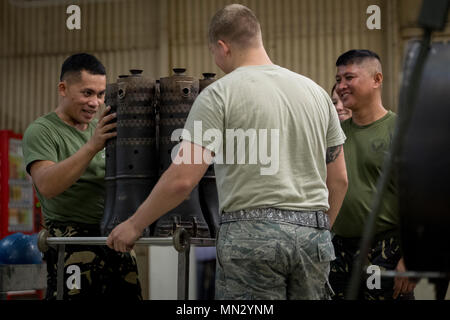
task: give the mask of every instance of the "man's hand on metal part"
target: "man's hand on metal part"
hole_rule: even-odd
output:
[[[416,285],[416,283],[406,277],[395,277],[394,280],[394,291],[393,298],[396,299],[400,294],[404,294],[409,293],[413,291]],[[403,258],[401,258],[398,263],[396,269],[396,271],[401,272],[406,272],[406,267],[405,267]]]
[[[91,146],[91,148],[97,152],[101,151],[105,146],[105,142],[109,139],[113,138],[117,135],[117,131],[110,132],[117,127],[117,122],[110,123],[117,115],[116,113],[108,114],[111,108],[110,106],[107,106],[103,112],[99,121],[98,122],[94,133],[90,140],[86,143]]]
[[[108,247],[117,251],[122,252],[128,252],[132,250],[137,239],[139,239],[142,233],[135,225],[132,220],[129,219],[115,227],[108,237],[107,242]]]

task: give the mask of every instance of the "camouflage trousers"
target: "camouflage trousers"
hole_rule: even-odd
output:
[[[331,264],[330,279],[330,283],[335,294],[332,300],[339,300],[344,299],[351,277],[354,262],[360,253],[360,238],[344,238],[337,235],[333,237],[333,243],[336,255],[336,259]],[[369,265],[379,266],[380,271],[387,270],[395,270],[396,267],[401,257],[400,247],[398,237],[393,231],[379,235],[377,235],[367,257],[365,271]],[[372,288],[368,288],[367,284],[367,280],[371,273],[369,273],[360,286],[359,291],[359,299],[364,300],[392,300],[393,296],[394,278],[389,277],[381,277],[380,282],[380,289]],[[414,300],[414,293],[401,295],[396,299],[401,300]]]
[[[141,288],[138,276],[136,257],[134,253],[119,253],[105,246],[97,245],[65,245],[64,266],[64,280],[63,285],[64,289],[63,300],[109,299],[138,300],[142,300]],[[52,222],[45,223],[50,237],[100,237],[100,231],[98,226],[94,225],[69,224],[64,224]],[[47,287],[46,300],[52,300],[56,299],[57,289],[57,252],[55,248],[50,247],[48,251],[44,254],[44,259],[47,264]],[[76,288],[70,278],[73,273],[68,267],[75,266],[79,267],[80,273],[80,288]]]
[[[216,244],[217,250],[216,283],[216,299],[276,300],[297,299],[330,299],[331,290],[328,284],[330,262],[334,258],[334,251],[331,241],[331,233],[327,230],[305,227],[283,222],[261,221],[235,221],[221,224]]]

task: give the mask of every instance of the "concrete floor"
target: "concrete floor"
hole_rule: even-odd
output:
[[[149,295],[151,300],[172,299],[177,299],[177,269],[178,255],[174,248],[160,247],[153,247],[150,249],[149,262],[150,271],[149,278]],[[430,283],[427,279],[420,280],[415,289],[415,294],[416,300],[435,300],[435,293],[434,285]],[[192,250],[190,257],[190,281],[189,300],[196,300],[196,290],[195,286],[196,280],[196,267],[195,263],[194,250]],[[450,286],[446,295],[446,300],[450,300]]]
[[[430,283],[427,279],[424,279],[420,280],[415,289],[415,296],[417,300],[435,300],[435,292],[434,285]],[[445,300],[450,300],[450,286],[449,288],[446,295]]]

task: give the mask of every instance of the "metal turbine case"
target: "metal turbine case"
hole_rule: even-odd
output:
[[[102,231],[103,235],[109,234],[113,228],[130,217],[147,197],[156,183],[158,176],[158,159],[156,149],[156,130],[155,107],[156,98],[155,81],[145,77],[141,76],[141,70],[130,70],[131,75],[126,77],[122,76],[117,83],[117,129],[116,152],[116,173],[115,177],[116,185],[114,209],[110,212],[105,212],[102,224]],[[151,233],[149,227],[144,231],[143,236],[147,236]]]
[[[101,233],[105,235],[107,231],[106,230],[109,223],[109,217],[111,217],[115,206],[116,190],[116,147],[117,139],[115,136],[114,138],[107,140],[105,146],[105,201],[104,214],[100,224]],[[116,113],[117,109],[118,97],[117,99],[118,87],[117,83],[107,84],[105,96],[105,105],[111,107],[111,108],[108,114]],[[112,122],[117,122],[115,118]]]
[[[212,238],[215,238],[217,232],[219,227],[219,207],[218,194],[215,175],[214,166],[215,165],[211,164],[208,169],[204,176],[199,183],[200,204],[204,215],[205,220],[209,227]],[[204,90],[207,86],[216,81],[215,77],[215,73],[203,73],[204,78],[199,80],[200,88],[200,92]]]
[[[184,127],[188,115],[192,105],[199,92],[199,81],[191,77],[184,75],[185,69],[174,69],[175,75],[160,79],[159,122],[159,135],[160,173],[164,172],[172,163],[172,149],[180,142],[171,140],[173,131]],[[198,188],[199,187],[195,187],[188,198],[181,203],[178,207],[172,210],[156,221],[152,227],[152,235],[160,237],[171,236],[178,228],[183,227],[193,237],[202,237],[206,238],[210,237],[209,227],[206,223],[201,209]]]
[[[450,154],[450,128],[449,124],[450,112],[449,106],[450,94],[450,75],[448,66],[450,65],[450,44],[436,42],[431,45],[430,53],[424,66],[422,77],[414,106],[407,106],[414,109],[406,135],[402,137],[404,142],[401,153],[397,159],[399,188],[399,204],[402,252],[407,270],[426,272],[440,272],[450,274],[450,243],[447,237],[450,231],[450,188],[449,184],[450,172],[448,161]],[[408,57],[418,57],[419,46],[413,44],[408,52]],[[404,74],[411,73],[411,62],[415,62],[411,58],[405,63]]]

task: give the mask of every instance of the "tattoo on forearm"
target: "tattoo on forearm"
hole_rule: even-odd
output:
[[[328,164],[335,161],[339,155],[342,149],[342,145],[338,145],[340,146],[336,146],[327,148],[326,155],[326,164]]]

